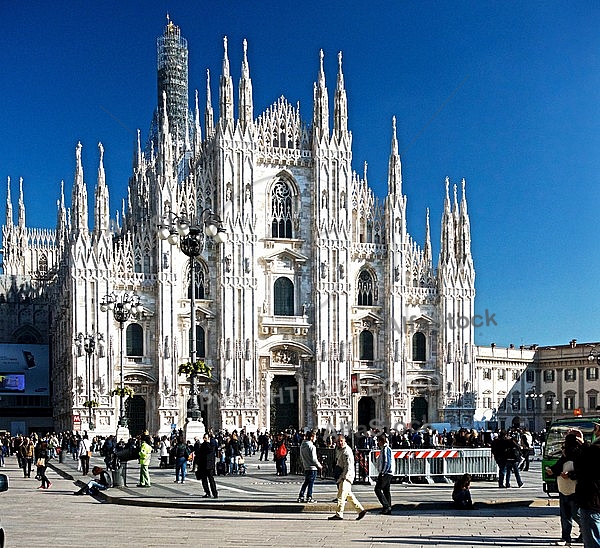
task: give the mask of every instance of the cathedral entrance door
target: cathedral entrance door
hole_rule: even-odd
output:
[[[298,398],[298,384],[294,376],[288,375],[276,375],[272,380],[270,393],[271,397],[270,414],[270,423],[271,431],[280,432],[290,427],[297,428],[299,423]]]
[[[411,426],[419,428],[425,423],[428,422],[428,404],[427,400],[423,397],[415,397],[412,402],[411,409]]]
[[[374,399],[370,396],[362,396],[358,402],[358,421],[354,428],[355,431],[365,432],[371,428],[372,421],[376,420],[375,413],[376,408]]]
[[[134,437],[143,433],[146,428],[146,401],[140,396],[135,394],[135,396],[128,398],[126,402],[126,413],[130,435]]]

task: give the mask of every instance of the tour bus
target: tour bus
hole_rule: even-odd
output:
[[[550,496],[553,494],[558,494],[556,476],[550,476],[546,474],[546,467],[554,465],[561,456],[562,448],[566,434],[571,429],[575,428],[582,431],[585,440],[592,442],[592,436],[594,423],[600,423],[600,417],[572,417],[570,418],[563,418],[555,420],[548,429],[542,460],[542,470],[543,490]]]

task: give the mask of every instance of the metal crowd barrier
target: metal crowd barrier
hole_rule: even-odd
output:
[[[411,449],[391,450],[394,461],[392,470],[395,478],[409,482],[423,482],[432,483],[438,481],[450,481],[466,473],[470,474],[474,479],[497,480],[497,466],[489,448],[465,448],[447,449]],[[376,461],[380,451],[372,451],[370,457],[370,473],[373,477],[377,475]]]
[[[396,481],[435,483],[436,482],[451,481],[466,473],[470,474],[474,479],[497,480],[497,466],[489,448],[461,448],[451,449],[392,449],[392,456],[394,460],[392,470]],[[355,483],[371,483],[378,474],[376,462],[379,450],[354,450],[356,476]],[[317,455],[323,467],[320,474],[321,479],[334,479],[333,472],[336,457],[334,448],[317,448]],[[304,475],[298,447],[291,447],[289,453],[290,473]]]

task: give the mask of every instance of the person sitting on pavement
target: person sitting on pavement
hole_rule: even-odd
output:
[[[473,509],[473,504],[470,492],[471,477],[469,474],[465,474],[456,480],[453,491],[452,496],[454,507],[458,509]]]
[[[91,470],[95,477],[91,480],[83,487],[78,491],[73,494],[76,495],[82,495],[86,494],[93,495],[97,494],[99,491],[108,489],[112,484],[112,479],[109,473],[99,466],[96,466]]]

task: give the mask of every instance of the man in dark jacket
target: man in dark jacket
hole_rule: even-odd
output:
[[[596,423],[593,430],[594,442],[583,447],[580,455],[574,461],[574,471],[577,482],[575,494],[579,506],[581,535],[586,548],[600,547],[600,429],[600,424]]]
[[[202,444],[195,446],[195,460],[197,463],[196,475],[198,479],[202,481],[203,488],[205,492],[204,499],[209,497],[218,498],[218,494],[214,477],[214,473],[216,457],[214,447],[211,443],[209,434],[204,434]]]

